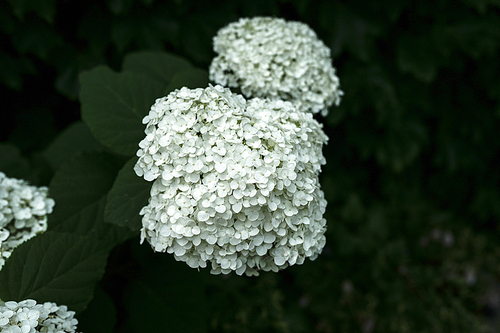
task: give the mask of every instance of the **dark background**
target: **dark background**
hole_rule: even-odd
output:
[[[106,275],[97,287],[95,300],[79,317],[79,331],[96,332],[170,331],[247,332],[464,332],[499,331],[500,287],[500,258],[499,227],[500,209],[499,168],[500,66],[500,4],[499,0],[375,1],[310,1],[290,0],[272,1],[118,0],[98,1],[4,0],[0,2],[0,92],[2,107],[0,114],[0,169],[12,177],[24,178],[37,185],[48,185],[55,171],[45,159],[44,150],[61,131],[80,119],[78,73],[103,63],[118,71],[125,55],[138,50],[168,51],[185,57],[200,68],[207,69],[213,56],[212,39],[219,28],[242,17],[275,16],[307,23],[332,50],[333,62],[345,94],[340,107],[331,109],[328,118],[319,118],[331,140],[324,151],[328,162],[322,173],[322,183],[328,202],[327,246],[318,260],[255,278],[210,275],[206,270],[199,273],[167,255],[152,255],[148,245],[140,246],[135,238],[117,247],[109,259]],[[154,297],[144,297],[143,280],[157,288]],[[160,303],[167,307],[156,313]],[[108,324],[101,325],[101,315]]]

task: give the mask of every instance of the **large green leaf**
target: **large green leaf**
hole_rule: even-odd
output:
[[[203,88],[207,87],[210,81],[209,80],[208,72],[205,70],[197,68],[193,68],[180,72],[174,76],[174,77],[165,90],[165,95],[176,89],[179,89],[183,87],[187,87],[191,89],[199,88]]]
[[[135,174],[133,167],[137,161],[136,157],[130,159],[120,171],[117,176],[112,188],[109,192],[105,213],[105,218],[106,222],[110,222],[119,226],[126,226],[133,230],[139,230],[141,226],[141,218],[139,214],[141,208],[147,205],[151,186],[151,184]]]
[[[48,231],[31,239],[17,247],[0,272],[0,298],[4,300],[11,300],[20,301],[26,299],[34,299],[38,302],[50,301],[66,305],[73,311],[83,311],[92,298],[95,283],[99,281],[104,273],[108,255],[110,248],[108,244],[89,236],[84,236],[66,233]]]
[[[186,70],[193,66],[185,59],[179,56],[164,52],[143,51],[139,52],[133,53],[125,57],[122,70],[145,74],[166,85],[170,83],[175,75],[179,72]]]
[[[89,71],[83,72],[80,76],[81,90],[79,95],[82,108],[82,117],[98,140],[118,153],[126,155],[134,155],[138,148],[138,144],[144,136],[144,126],[141,119],[146,115],[157,98],[162,97],[165,89],[164,84],[143,74],[131,72],[116,73],[104,66],[99,66]]]
[[[26,179],[26,176],[29,172],[29,163],[27,159],[22,156],[20,150],[15,146],[11,144],[5,143],[0,143],[0,172],[5,173],[7,177],[14,178],[22,178]]]
[[[62,166],[54,176],[50,184],[50,195],[56,202],[53,213],[49,217],[49,230],[65,231],[84,235],[93,234],[97,237],[112,242],[119,242],[131,236],[130,230],[113,225],[104,223],[104,210],[107,195],[122,164],[121,160],[108,153],[95,153],[85,153],[75,158]]]
[[[94,137],[86,124],[81,121],[77,121],[69,126],[53,140],[51,144],[44,150],[43,154],[53,169],[56,170],[60,165],[81,153],[81,152],[98,151],[102,151],[107,149],[99,143]]]

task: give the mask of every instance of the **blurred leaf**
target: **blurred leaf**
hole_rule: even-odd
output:
[[[17,247],[0,272],[0,298],[4,300],[12,300],[19,301],[27,299],[35,299],[39,303],[48,301],[66,305],[71,310],[78,312],[83,310],[91,300],[93,296],[94,285],[100,280],[104,272],[109,250],[109,244],[100,241],[92,237],[58,232],[48,231],[33,238]]]
[[[108,7],[111,11],[113,14],[118,15],[127,13],[131,8],[133,4],[134,0],[107,0],[106,2]]]
[[[30,60],[23,58],[15,58],[8,55],[9,54],[0,53],[0,82],[10,88],[18,91],[22,89],[24,80],[23,79],[24,74],[32,74],[36,72],[35,66],[33,64]]]
[[[17,120],[22,126],[16,126],[9,137],[9,141],[15,144],[24,152],[33,151],[42,149],[52,141],[57,132],[55,125],[54,112],[48,107],[36,106],[32,106],[32,108],[23,110],[15,114]]]
[[[375,156],[379,164],[383,166],[388,166],[394,171],[399,173],[406,167],[413,163],[419,155],[422,149],[427,137],[424,125],[408,121],[398,127],[398,128],[389,130],[385,139],[377,147]]]
[[[77,121],[70,125],[53,140],[51,144],[47,147],[43,153],[50,165],[55,170],[62,164],[70,160],[77,155],[83,152],[96,151],[102,151],[108,149],[101,145],[93,136],[86,124],[81,121]]]
[[[55,0],[9,0],[10,5],[11,4],[14,14],[22,20],[23,20],[26,14],[31,11],[35,12],[39,17],[45,20],[50,23],[52,23],[56,12],[56,4]]]
[[[216,34],[218,29],[227,23],[224,16],[220,14],[221,8],[214,8],[216,7],[211,5],[209,9],[205,8],[205,13],[190,13],[182,18],[180,29],[180,39],[184,50],[189,58],[200,63],[209,63],[214,55],[212,47],[212,39]],[[213,15],[206,15],[209,13]]]
[[[376,65],[370,65],[364,66],[351,64],[344,69],[350,74],[343,79],[343,87],[346,93],[342,103],[350,106],[348,110],[352,114],[357,115],[362,112],[366,112],[370,120],[368,124],[372,129],[374,124],[378,126],[392,122],[399,119],[402,111],[401,104],[396,86],[393,81],[387,70]],[[367,122],[364,116],[362,121]],[[373,109],[377,110],[374,114]]]
[[[135,231],[141,229],[141,217],[139,213],[142,208],[148,204],[148,200],[150,195],[151,183],[136,175],[133,168],[137,160],[136,156],[128,161],[120,171],[108,195],[108,199],[105,212],[105,221],[120,226],[125,226]]]
[[[122,20],[114,21],[112,26],[110,35],[111,39],[120,53],[123,53],[126,48],[135,40],[138,39],[141,34],[142,27],[138,24],[130,24],[130,19],[122,18],[120,19]]]
[[[402,72],[410,73],[420,80],[428,83],[434,81],[438,67],[440,64],[434,47],[429,39],[425,37],[415,37],[405,36],[400,39],[397,46],[397,56],[398,66]]]
[[[103,59],[98,59],[101,57],[107,52],[107,48],[111,45],[111,31],[114,20],[114,16],[102,7],[96,6],[86,6],[86,10],[82,14],[81,20],[77,29],[77,34],[79,38],[86,41],[88,49],[87,50],[92,57],[100,57],[97,59],[92,59],[98,61],[98,63],[102,63]],[[75,56],[69,59],[74,61],[78,56],[82,57],[82,52],[78,52]]]
[[[61,37],[53,28],[53,27],[44,22],[35,21],[27,25],[22,26],[13,33],[13,43],[19,53],[23,55],[27,54],[31,54],[44,61],[49,61],[49,58],[56,52],[56,48],[64,43]]]
[[[113,301],[109,295],[98,285],[95,289],[94,296],[91,302],[89,303],[87,308],[81,313],[77,313],[78,326],[78,330],[82,332],[105,333],[112,333],[117,321],[117,312]]]
[[[368,61],[373,55],[375,48],[375,37],[380,33],[380,29],[373,23],[357,15],[341,3],[331,2],[322,2],[321,7],[319,20],[323,28],[329,30],[333,29],[335,33],[333,34],[330,42],[326,41],[330,47],[334,58],[339,55],[344,51],[347,51],[354,56],[364,61]]]
[[[168,6],[162,7],[156,7],[155,12],[147,12],[139,10],[130,12],[126,15],[121,15],[112,21],[110,36],[112,42],[121,54],[128,50],[164,50],[166,42],[172,42],[172,38],[176,39],[178,37],[170,35],[178,31],[178,22],[172,22],[169,17],[171,8]]]
[[[26,177],[29,172],[29,163],[27,159],[22,156],[20,150],[15,146],[11,144],[5,143],[0,143],[0,172],[5,173],[7,177],[11,178],[26,179]]]
[[[492,55],[497,51],[500,46],[500,29],[499,29],[500,20],[498,16],[485,16],[487,17],[476,18],[468,20],[463,20],[459,23],[445,27],[445,31],[458,45],[462,50],[476,59],[480,57],[484,54]]]
[[[487,10],[489,6],[496,7],[500,7],[500,0],[462,0],[462,2],[470,6],[475,8],[478,12],[484,14]]]
[[[27,157],[23,156],[18,148],[13,145],[0,143],[0,172],[5,173],[7,177],[12,178],[22,179],[33,185],[38,186],[47,185],[52,175],[52,171],[45,158],[38,152],[32,154]]]
[[[202,69],[196,68],[185,70],[175,75],[171,82],[168,85],[165,90],[165,95],[175,90],[183,87],[187,87],[191,89],[202,88],[208,87],[209,81],[208,75],[208,71]]]
[[[96,138],[105,145],[111,148],[116,152],[125,155],[134,155],[138,148],[138,144],[144,136],[144,126],[141,120],[148,112],[156,99],[163,96],[164,85],[159,82],[144,75],[130,72],[116,73],[104,66],[100,66],[92,70],[84,72],[80,75],[81,90],[80,95],[80,101],[82,105],[82,117]]]
[[[71,64],[73,65],[69,65],[63,69],[59,70],[59,75],[56,80],[55,85],[57,91],[72,100],[77,100],[80,87],[78,81],[78,77],[79,71],[76,64]]]
[[[470,206],[470,209],[480,220],[487,221],[489,220],[498,222],[500,218],[500,196],[499,192],[497,188],[487,188],[481,188],[477,190]]]
[[[106,197],[123,162],[112,155],[105,153],[85,153],[61,166],[54,176],[49,187],[50,194],[56,203],[53,212],[49,217],[49,230],[69,232],[85,235],[91,234],[96,238],[106,240],[111,244],[119,243],[133,235],[128,229],[109,224],[104,222],[104,211],[106,203]]]
[[[128,71],[145,74],[158,81],[168,85],[177,73],[191,68],[192,66],[188,61],[183,58],[176,55],[164,52],[141,51],[127,55],[124,60],[123,67],[123,71]]]

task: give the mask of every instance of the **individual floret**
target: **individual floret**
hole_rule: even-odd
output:
[[[35,300],[29,299],[18,302],[12,301],[4,302],[0,302],[0,332],[23,333],[33,333],[37,332],[44,333],[74,333],[78,322],[74,317],[75,311],[68,311],[67,306],[63,305],[59,306],[55,303],[50,302],[46,302],[42,304],[38,304]]]
[[[47,197],[48,187],[40,187],[30,186],[26,181],[7,177],[4,173],[0,172],[0,269],[15,247],[47,229],[47,215],[51,213],[55,203],[53,199]]]
[[[222,28],[214,38],[213,42],[214,50],[218,54],[213,60],[210,66],[210,79],[216,83],[228,87],[238,87],[246,97],[257,97],[279,99],[295,103],[299,110],[316,113],[320,112],[326,116],[331,105],[338,105],[343,94],[339,87],[339,80],[332,65],[331,51],[317,36],[313,30],[303,23],[268,17],[257,17],[253,18],[243,18]]]
[[[182,88],[157,101],[143,121],[147,124],[146,137],[140,144],[135,172],[147,180],[154,181],[149,202],[141,211],[142,219],[141,241],[147,240],[155,251],[173,253],[177,260],[184,261],[191,267],[206,267],[207,262],[211,263],[213,273],[257,274],[257,270],[276,271],[297,263],[301,264],[307,256],[313,259],[320,253],[325,243],[326,220],[322,217],[327,205],[318,181],[318,175],[325,160],[321,152],[322,146],[328,140],[320,124],[308,113],[298,112],[292,103],[257,98],[247,101],[241,96],[219,86],[193,90]]]

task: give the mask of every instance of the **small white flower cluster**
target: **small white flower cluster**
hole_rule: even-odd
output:
[[[258,270],[277,271],[290,265],[302,263],[307,256],[314,260],[324,247],[326,223],[323,215],[327,205],[317,177],[325,160],[322,154],[322,146],[329,140],[311,113],[299,112],[291,102],[255,98],[247,101],[240,95],[220,86],[204,88],[190,89],[185,87],[157,100],[143,121],[147,126],[145,139],[140,142],[137,154],[139,158],[134,168],[137,175],[153,182],[149,203],[141,211],[142,218],[141,243],[145,238],[155,251],[173,253],[176,259],[185,262],[192,268],[205,267],[210,261],[213,274],[236,272],[237,274],[258,275]]]
[[[0,269],[4,264],[6,259],[9,258],[15,247],[47,229],[47,215],[51,213],[55,203],[53,199],[47,197],[48,187],[40,187],[30,186],[26,181],[7,177],[4,173],[0,172]]]
[[[338,105],[343,94],[339,87],[339,80],[332,65],[331,51],[317,36],[313,30],[303,23],[268,17],[256,17],[254,18],[243,18],[222,28],[214,38],[213,43],[215,51],[218,55],[212,61],[209,71],[211,80],[218,84],[229,87],[238,87],[246,97],[256,97],[278,99],[289,101],[295,104],[299,110],[316,113],[321,112],[325,117],[328,113],[328,108],[334,104]]]
[[[18,303],[14,301],[0,302],[0,332],[5,333],[33,333],[37,332],[46,333],[52,333],[75,332],[78,321],[74,317],[75,311],[68,311],[67,306],[63,305],[59,306],[55,303],[47,302],[39,304],[34,300],[28,299]]]

